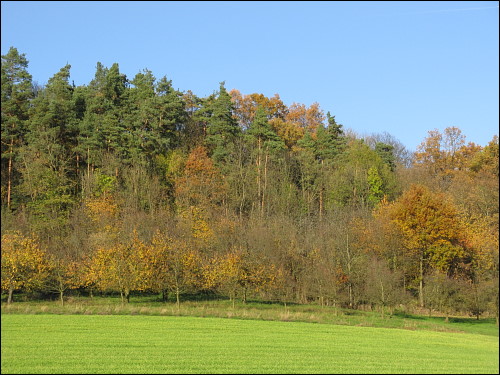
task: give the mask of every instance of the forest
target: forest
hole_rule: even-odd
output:
[[[126,303],[135,295],[154,293],[177,304],[195,294],[244,301],[252,299],[290,303],[309,303],[355,309],[377,309],[391,312],[399,308],[430,309],[448,315],[495,316],[498,324],[499,288],[499,147],[497,134],[485,146],[469,142],[458,127],[430,130],[415,151],[409,150],[389,133],[360,135],[337,122],[334,115],[314,103],[309,106],[300,103],[284,104],[277,93],[271,98],[258,93],[244,94],[235,89],[228,92],[223,81],[209,97],[199,97],[191,91],[177,91],[167,77],[157,78],[146,68],[130,79],[120,72],[118,62],[108,68],[97,62],[94,77],[87,85],[75,86],[70,80],[70,64],[63,67],[42,86],[31,78],[27,56],[12,46],[1,62],[1,276],[2,300],[12,304],[18,294],[63,300],[73,294],[115,293]]]

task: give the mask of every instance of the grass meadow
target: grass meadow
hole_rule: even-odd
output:
[[[234,318],[131,314],[112,315],[25,313],[16,312],[1,314],[1,373],[228,373],[438,373],[442,374],[475,373],[499,373],[499,353],[498,328],[492,328],[489,334],[387,328],[290,321],[276,321]]]

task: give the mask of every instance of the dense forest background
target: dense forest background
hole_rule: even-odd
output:
[[[388,133],[361,136],[339,124],[330,112],[324,113],[318,103],[285,105],[278,95],[243,94],[236,90],[227,91],[223,82],[214,94],[201,98],[190,91],[177,91],[166,77],[158,79],[146,68],[130,80],[120,72],[118,63],[108,68],[97,62],[95,77],[87,86],[70,84],[70,64],[63,67],[42,87],[32,80],[25,55],[12,48],[1,59],[1,189],[2,289],[10,303],[16,291],[59,294],[62,303],[66,293],[117,292],[127,302],[132,292],[174,294],[178,303],[184,293],[209,293],[233,299],[259,298],[263,300],[392,310],[401,306],[425,307],[449,314],[459,312],[479,316],[486,312],[498,316],[499,148],[497,135],[486,145],[471,144],[457,127],[429,131],[415,153],[410,151]]]

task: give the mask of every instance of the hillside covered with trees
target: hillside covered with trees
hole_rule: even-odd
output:
[[[414,154],[388,133],[360,136],[336,122],[334,115],[315,104],[284,104],[279,97],[228,91],[223,83],[207,98],[176,90],[167,77],[157,78],[146,68],[130,79],[120,72],[117,62],[108,68],[97,62],[94,80],[80,87],[70,83],[70,65],[63,66],[43,87],[32,81],[26,56],[13,47],[1,59],[1,177],[2,292],[10,304],[18,291],[52,293],[62,298],[71,293],[116,292],[127,302],[131,293],[171,293],[179,304],[184,293],[208,293],[226,298],[321,304],[352,308],[368,307],[391,311],[401,305],[431,308],[447,314],[468,313],[478,317],[486,312],[498,318],[499,148],[497,135],[486,146],[468,142],[458,127],[429,131]]]

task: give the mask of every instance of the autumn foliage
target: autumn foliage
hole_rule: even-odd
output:
[[[448,312],[498,315],[499,147],[496,134],[486,146],[469,142],[458,126],[431,130],[414,153],[388,133],[360,135],[344,126],[318,104],[284,103],[280,96],[226,90],[224,81],[206,98],[174,89],[171,79],[157,78],[147,69],[131,78],[120,72],[117,62],[108,68],[97,62],[95,76],[88,85],[76,86],[70,83],[70,65],[63,66],[42,88],[32,83],[25,56],[13,48],[2,59],[2,140],[1,144],[2,252],[2,290],[10,303],[14,293],[23,293],[28,297],[57,298],[62,304],[70,294],[116,294],[126,303],[137,294],[161,294],[164,301],[174,299],[177,305],[193,294],[235,300],[259,299],[379,310],[383,314],[402,308],[444,309]]]

